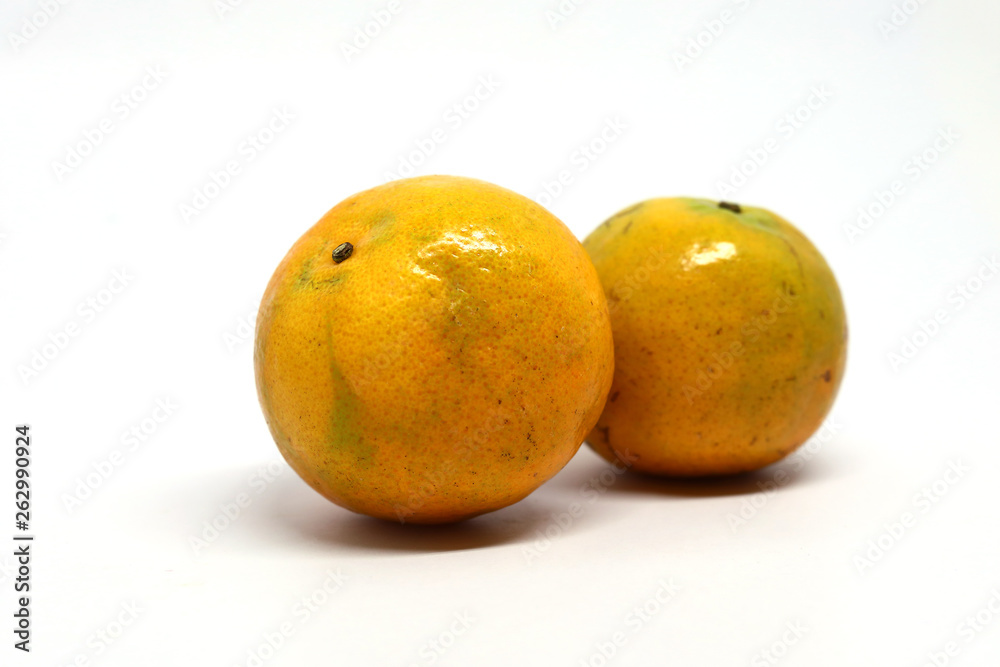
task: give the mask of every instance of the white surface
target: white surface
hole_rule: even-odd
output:
[[[612,665],[921,665],[953,640],[959,652],[947,664],[993,665],[1000,653],[1000,612],[977,633],[961,625],[1000,591],[1000,450],[996,425],[1000,277],[959,310],[951,293],[1000,248],[995,185],[1000,179],[998,4],[984,1],[924,3],[900,30],[884,38],[877,24],[893,14],[892,2],[801,3],[585,2],[553,31],[544,14],[558,2],[409,1],[362,54],[347,64],[339,46],[385,2],[244,2],[220,19],[212,2],[70,2],[15,52],[8,35],[39,7],[33,0],[7,0],[0,15],[0,297],[3,315],[2,428],[10,444],[0,462],[4,522],[12,514],[13,425],[31,423],[34,447],[34,650],[29,657],[11,649],[11,550],[2,547],[3,665],[247,665],[264,636],[291,622],[294,632],[265,665],[602,665],[596,646],[622,632]],[[608,468],[586,448],[556,478],[518,505],[458,526],[428,529],[394,526],[352,515],[322,500],[284,466],[271,484],[251,476],[278,456],[256,403],[249,341],[235,342],[279,259],[302,232],[342,198],[375,184],[437,126],[448,138],[416,173],[452,173],[480,177],[534,197],[564,168],[574,183],[549,206],[582,237],[614,211],[651,196],[718,196],[716,183],[771,137],[777,150],[731,199],[774,209],[799,225],[824,252],[842,284],[852,329],[849,363],[829,437],[776,494],[756,493],[788,462],[746,479],[701,484],[616,478],[592,504],[581,488]],[[160,398],[180,406],[79,508],[69,513],[62,500],[149,415]],[[243,169],[203,213],[185,224],[178,209],[231,158]],[[843,226],[897,178],[906,190],[863,236],[850,243]],[[895,372],[887,356],[940,308],[950,319],[912,361]],[[83,328],[37,378],[23,383],[16,370],[72,320]],[[114,131],[61,182],[51,164],[108,116]],[[243,492],[253,501],[197,558],[188,539]],[[672,56],[728,6],[733,20],[693,64],[679,71]],[[855,559],[906,511],[917,519],[874,566],[860,573]],[[583,173],[572,153],[616,117],[628,127]],[[275,108],[287,108],[295,117],[252,162],[239,145],[267,124]],[[915,181],[905,164],[949,126],[960,138]],[[124,268],[134,278],[92,322],[77,308]],[[492,74],[500,87],[458,128],[444,114]],[[158,65],[165,77],[125,119],[115,101]],[[945,475],[953,460],[969,468],[927,511],[913,496]],[[831,95],[792,136],[778,124],[823,85]],[[330,569],[349,578],[308,615],[293,605],[321,588]],[[109,647],[95,636],[134,601],[142,611]],[[657,594],[662,579],[680,590],[646,621],[629,614]],[[437,654],[426,642],[448,639],[458,613],[473,619],[447,650]],[[563,529],[554,520],[576,501],[584,511]],[[746,524],[733,529],[730,515],[760,505]],[[759,653],[776,643],[781,657],[770,663]]]

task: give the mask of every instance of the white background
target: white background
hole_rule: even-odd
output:
[[[954,641],[947,665],[994,665],[1000,652],[1000,438],[996,427],[1000,277],[976,285],[975,275],[998,250],[1000,6],[985,0],[915,3],[888,35],[894,0],[827,3],[587,1],[552,27],[557,0],[492,3],[412,0],[350,61],[341,49],[387,2],[245,1],[221,15],[213,0],[162,2],[73,0],[45,19],[36,0],[5,0],[0,16],[0,288],[3,341],[0,537],[13,532],[13,426],[28,422],[33,436],[33,653],[12,649],[12,546],[0,549],[2,663],[41,665],[252,665],[263,644],[264,665],[810,665],[922,665]],[[563,169],[573,182],[547,205],[581,237],[615,211],[652,196],[716,197],[735,169],[755,172],[726,199],[771,208],[800,226],[826,255],[842,285],[851,331],[848,372],[824,436],[806,454],[749,477],[709,482],[660,482],[614,475],[586,446],[563,472],[520,504],[460,525],[427,529],[393,525],[353,515],[316,495],[280,462],[257,405],[247,329],[264,286],[287,247],[328,209],[350,194],[377,185],[440,126],[447,139],[414,172],[472,175],[538,198]],[[243,493],[251,499],[238,518],[196,553],[190,541]],[[241,170],[196,216],[181,213],[231,159]],[[295,116],[251,161],[240,145],[266,127],[276,108]],[[896,181],[901,194],[858,236],[844,228]],[[459,126],[445,116],[491,75],[498,85]],[[904,364],[890,360],[938,310],[947,318]],[[579,151],[615,119],[627,126],[599,157],[581,162]],[[112,130],[72,169],[57,167],[107,117]],[[81,503],[66,504],[117,449],[120,463]],[[771,137],[777,147],[760,167],[740,165]],[[145,420],[167,398],[179,407],[161,425]],[[275,653],[263,643],[286,622],[294,630]],[[144,426],[152,432],[132,451],[122,434]],[[334,593],[320,592],[330,570],[348,578]],[[705,48],[686,64],[675,59],[699,36]],[[101,292],[123,269],[130,278],[119,294]],[[935,136],[947,128],[958,138],[935,153]],[[763,493],[779,469],[791,475],[774,493]],[[605,661],[599,649],[618,633],[621,646]],[[36,375],[24,376],[36,352],[49,354]],[[678,587],[669,601],[655,601],[662,581]],[[594,478],[603,492],[594,503],[581,490]],[[270,484],[254,474],[269,463],[279,472]],[[324,601],[307,614],[295,606],[308,596]],[[782,119],[797,110],[803,120],[792,133]],[[934,164],[914,170],[913,156],[927,152]],[[570,521],[558,518],[576,501],[584,510]],[[830,96],[803,109],[818,86]],[[86,300],[112,297],[92,315]],[[59,334],[72,323],[80,329],[67,343]],[[973,299],[957,296],[972,278]],[[124,118],[122,94],[135,105]],[[122,605],[139,606],[134,622]]]

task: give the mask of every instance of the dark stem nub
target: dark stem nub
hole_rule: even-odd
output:
[[[332,257],[333,261],[338,264],[349,258],[353,254],[354,247],[351,243],[345,242],[338,246],[333,250]]]
[[[742,211],[741,207],[737,204],[728,202],[719,202],[717,207],[731,211],[735,213],[741,213]]]

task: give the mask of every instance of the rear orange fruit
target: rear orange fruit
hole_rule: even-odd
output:
[[[779,460],[799,447],[821,424],[835,398],[845,369],[847,330],[844,308],[837,282],[822,255],[800,231],[784,219],[764,209],[690,198],[652,199],[618,213],[593,232],[584,243],[600,275],[608,297],[615,340],[615,378],[607,405],[588,442],[607,459],[620,459],[637,471],[663,475],[690,476],[727,474],[755,470]]]

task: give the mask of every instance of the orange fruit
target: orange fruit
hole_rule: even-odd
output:
[[[767,210],[689,198],[652,199],[616,214],[583,241],[601,278],[609,302],[615,347],[615,376],[607,405],[588,441],[603,457],[628,463],[633,470],[660,475],[693,476],[735,473],[757,469],[779,460],[800,446],[821,424],[836,396],[845,369],[847,330],[844,308],[838,285],[827,263],[810,241],[790,223]]]
[[[562,468],[573,456],[600,415],[613,374],[613,347],[605,297],[595,270],[578,240],[558,219],[531,200],[497,186],[468,178],[433,176],[396,181],[352,196],[333,208],[295,243],[272,276],[259,309],[255,346],[255,369],[260,403],[277,446],[292,468],[311,486],[333,502],[354,511],[386,519],[422,523],[454,521],[495,510],[522,499]]]

